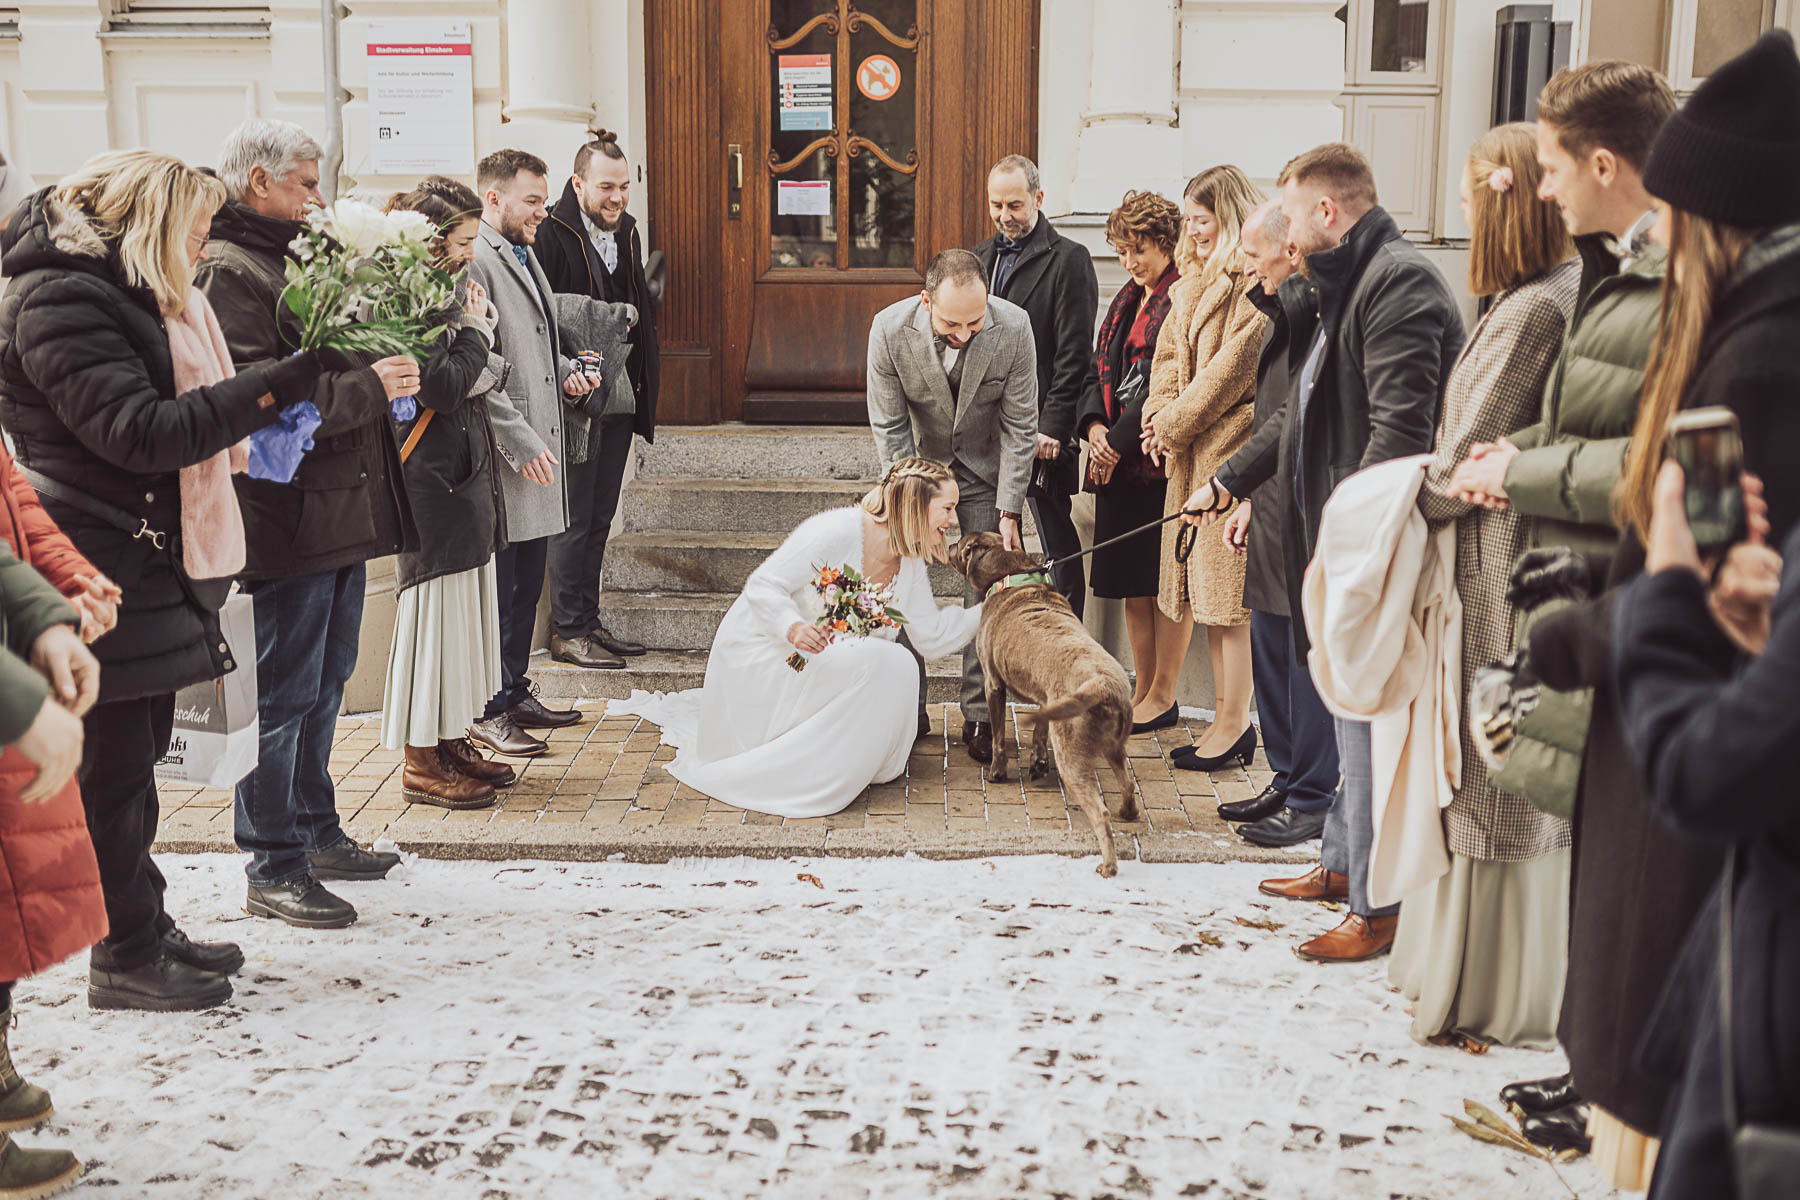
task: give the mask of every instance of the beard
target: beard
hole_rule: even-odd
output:
[[[532,245],[535,240],[536,225],[528,225],[523,218],[503,216],[499,224],[499,232],[509,242],[515,245]]]
[[[599,229],[606,232],[616,232],[620,227],[625,211],[622,206],[615,214],[608,216],[600,207],[590,207],[583,203],[583,211],[590,221]]]

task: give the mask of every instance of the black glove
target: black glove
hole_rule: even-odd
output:
[[[1525,551],[1515,562],[1510,577],[1507,600],[1516,610],[1529,611],[1555,599],[1577,600],[1591,596],[1594,580],[1588,557],[1568,547],[1544,547]]]
[[[277,402],[277,407],[286,407],[301,400],[311,400],[317,384],[325,369],[322,351],[307,351],[298,353],[264,368],[264,383]]]

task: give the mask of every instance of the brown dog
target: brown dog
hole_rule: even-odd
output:
[[[1030,776],[1035,780],[1048,774],[1051,747],[1066,790],[1076,799],[1097,834],[1103,857],[1097,872],[1108,878],[1117,874],[1117,860],[1108,814],[1096,774],[1103,764],[1111,767],[1124,794],[1119,819],[1134,822],[1138,817],[1136,788],[1125,763],[1132,721],[1132,689],[1123,667],[1092,638],[1063,597],[1046,583],[1012,580],[1012,576],[1043,572],[1028,553],[1006,550],[998,533],[975,533],[964,536],[951,551],[951,562],[976,589],[987,596],[975,644],[985,677],[989,709],[997,726],[990,780],[1006,780],[1005,716],[1008,696],[1037,706]]]

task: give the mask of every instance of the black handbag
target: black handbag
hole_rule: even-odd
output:
[[[1739,1123],[1734,1078],[1732,1020],[1732,918],[1738,848],[1734,846],[1726,861],[1721,906],[1718,977],[1724,1124],[1731,1141],[1737,1200],[1774,1200],[1792,1196],[1800,1175],[1800,1127],[1765,1123]]]

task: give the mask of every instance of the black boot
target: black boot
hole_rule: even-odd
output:
[[[1571,1073],[1558,1076],[1509,1084],[1502,1088],[1499,1094],[1503,1102],[1519,1116],[1551,1112],[1579,1102],[1581,1098],[1575,1091]]]
[[[1527,1140],[1543,1149],[1556,1153],[1570,1151],[1585,1155],[1591,1151],[1591,1140],[1588,1134],[1589,1106],[1584,1103],[1574,1103],[1551,1112],[1528,1115],[1520,1124],[1520,1131]]]
[[[171,958],[199,969],[221,975],[236,974],[243,966],[246,958],[236,943],[226,941],[214,942],[194,942],[178,928],[172,926],[161,934],[161,946]]]
[[[400,863],[401,857],[397,853],[367,850],[361,847],[353,840],[347,838],[342,843],[323,851],[309,853],[308,857],[314,878],[322,880],[363,881],[383,879],[392,868]]]
[[[156,957],[137,967],[121,968],[96,956],[90,966],[89,1008],[101,1010],[136,1010],[160,1012],[191,1011],[215,1007],[232,998],[233,990],[229,979],[174,959],[159,944]]]
[[[297,880],[265,886],[248,885],[245,911],[254,916],[274,917],[296,927],[331,929],[347,927],[358,918],[354,907],[325,888],[313,877],[305,876]]]

